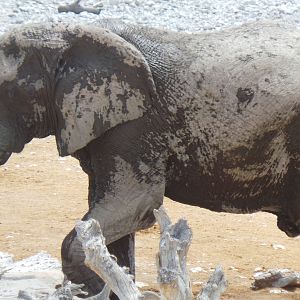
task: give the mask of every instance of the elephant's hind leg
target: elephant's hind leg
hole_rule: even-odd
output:
[[[288,166],[288,171],[285,177],[286,181],[284,188],[285,193],[282,202],[281,212],[279,213],[278,218],[277,224],[279,228],[285,232],[288,236],[293,237],[300,235],[300,108],[299,106],[295,109],[296,113],[286,128],[285,137],[286,144],[284,149],[287,149],[288,153],[287,157],[288,161],[287,168]],[[281,153],[281,157],[283,156]]]

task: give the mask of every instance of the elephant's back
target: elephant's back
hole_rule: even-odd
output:
[[[230,27],[224,30],[211,32],[203,32],[186,35],[186,40],[181,37],[179,43],[190,52],[198,56],[201,52],[203,55],[206,51],[209,57],[218,56],[224,58],[238,55],[239,58],[244,52],[251,52],[248,54],[253,55],[252,51],[261,54],[266,51],[270,53],[280,55],[280,53],[284,55],[288,53],[293,53],[293,49],[297,49],[300,44],[300,30],[296,27],[291,25],[273,21],[260,21],[248,23],[235,27]]]
[[[293,111],[300,105],[300,30],[288,28],[281,25],[270,23],[253,23],[238,28],[217,33],[194,35],[194,40],[187,44],[186,48],[196,45],[191,51],[191,56],[195,55],[195,59],[184,73],[185,79],[189,82],[190,98],[192,103],[200,109],[202,127],[213,127],[217,129],[214,135],[218,136],[219,146],[222,139],[224,148],[231,148],[239,140],[248,140],[252,135],[257,135],[266,130],[278,130],[288,124]],[[195,114],[191,119],[199,119]]]

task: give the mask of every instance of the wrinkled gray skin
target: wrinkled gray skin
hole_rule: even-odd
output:
[[[259,211],[271,212],[278,216],[278,227],[292,237],[300,234],[300,110],[300,31],[271,23],[257,23],[217,33],[183,34],[143,28],[127,27],[123,24],[103,21],[98,28],[55,24],[22,27],[1,38],[0,49],[0,163],[4,164],[12,152],[20,152],[32,138],[55,135],[60,156],[72,155],[78,159],[83,169],[89,175],[89,210],[83,219],[94,218],[100,222],[109,250],[117,256],[120,264],[129,266],[134,274],[134,231],[152,226],[154,219],[152,211],[162,204],[164,194],[174,200],[220,212],[249,213]],[[94,273],[84,266],[84,256],[74,230],[64,240],[62,248],[63,272],[75,283],[85,283],[90,295],[99,293],[102,283]]]

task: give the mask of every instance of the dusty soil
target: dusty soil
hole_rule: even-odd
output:
[[[59,159],[53,138],[47,138],[42,140],[35,140],[28,144],[22,154],[14,155],[6,165],[0,167],[0,251],[4,251],[14,254],[16,258],[24,258],[44,249],[59,259],[60,255],[60,246],[64,237],[73,227],[75,221],[81,218],[87,209],[87,177],[81,170],[76,160],[69,157]],[[250,290],[254,268],[288,268],[300,271],[300,239],[291,239],[276,228],[276,218],[270,214],[262,213],[247,215],[237,215],[222,213],[215,213],[202,209],[179,204],[166,199],[165,205],[169,214],[174,221],[181,217],[186,218],[193,230],[193,240],[189,254],[189,269],[201,267],[203,271],[191,273],[194,292],[201,290],[202,282],[207,280],[216,265],[222,264],[229,283],[229,287],[222,299],[300,299],[300,289],[283,294],[278,295],[270,293],[270,289],[255,291]],[[156,288],[155,254],[157,250],[159,239],[157,225],[155,227],[137,234],[137,281],[149,284],[146,288]],[[277,244],[284,246],[284,249],[275,249]]]

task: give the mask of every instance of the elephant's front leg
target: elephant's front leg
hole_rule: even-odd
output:
[[[158,208],[162,203],[164,194],[165,186],[163,173],[161,168],[162,162],[158,159],[154,162],[147,161],[133,145],[125,151],[123,147],[114,147],[114,144],[104,141],[91,143],[88,148],[90,184],[89,193],[89,201],[90,209],[83,219],[94,218],[99,222],[104,235],[110,252],[116,256],[120,265],[128,266],[131,273],[134,273],[134,234],[137,230],[150,227],[154,222],[153,209]],[[69,279],[75,283],[84,283],[90,295],[96,294],[101,290],[103,285],[96,274],[84,266],[84,254],[80,243],[76,237],[76,232],[73,230],[66,238],[63,243],[62,252],[63,270]]]

